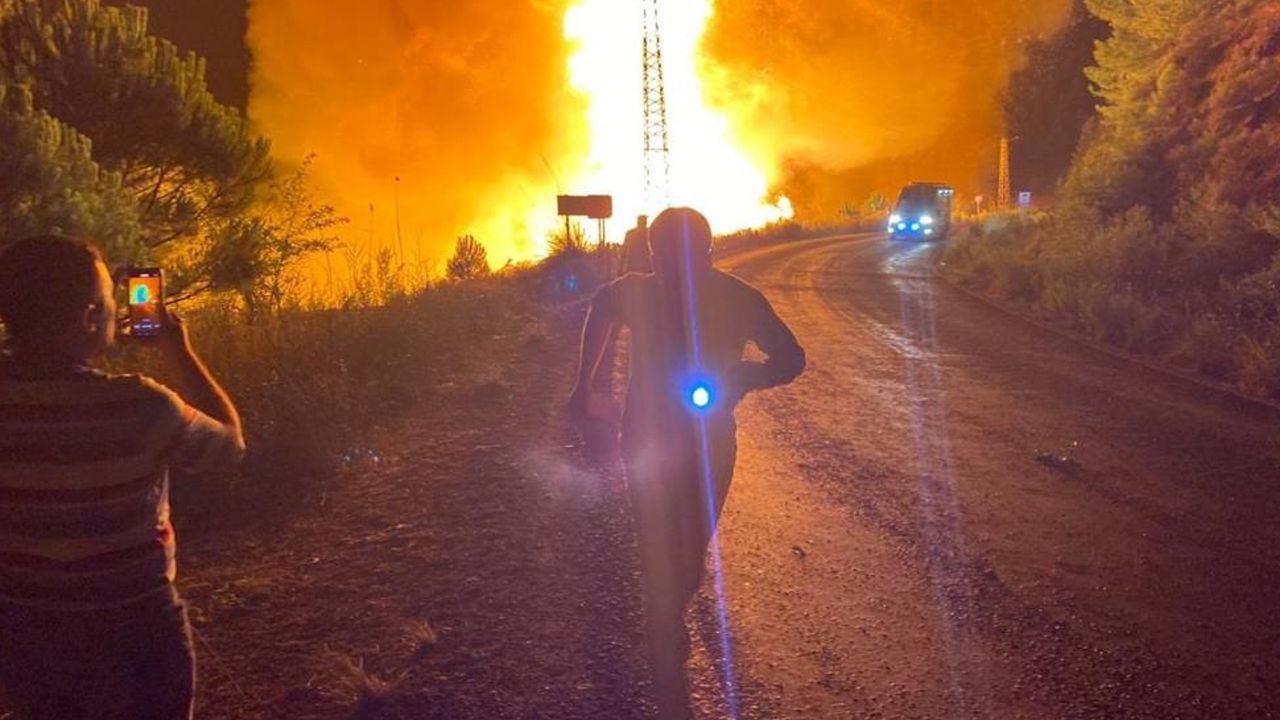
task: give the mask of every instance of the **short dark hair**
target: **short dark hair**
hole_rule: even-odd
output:
[[[0,251],[0,320],[11,337],[26,339],[71,328],[87,305],[92,304],[97,297],[98,285],[97,263],[103,259],[99,250],[87,241],[59,235],[40,235],[17,241]]]
[[[711,252],[713,236],[709,223],[703,215],[694,209],[685,207],[677,207],[663,210],[649,227],[649,237],[651,250],[654,255],[663,254],[664,250],[683,249],[688,242],[688,250],[695,255],[707,255]]]

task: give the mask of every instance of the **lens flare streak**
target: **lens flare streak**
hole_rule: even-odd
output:
[[[947,429],[945,387],[940,364],[936,322],[937,308],[931,279],[917,277],[895,277],[893,283],[899,297],[899,341],[911,346],[912,351],[901,353],[905,363],[905,380],[911,435],[916,458],[917,492],[927,570],[943,626],[946,663],[953,689],[959,692],[966,661],[958,650],[964,643],[951,618],[961,617],[975,590],[962,565],[965,554],[963,533],[951,469],[950,441]],[[887,263],[884,269],[888,273],[906,261],[915,260],[928,249],[923,245]]]
[[[698,450],[701,474],[706,498],[709,529],[709,548],[717,609],[722,667],[722,689],[729,717],[736,720],[739,716],[731,638],[729,630],[729,613],[718,534],[718,513],[714,473],[710,453],[710,442],[706,415],[696,413],[695,420],[698,431]],[[690,234],[686,217],[684,229],[684,266],[688,338],[694,367],[700,372],[702,368],[702,360],[693,267],[695,267],[689,238]]]

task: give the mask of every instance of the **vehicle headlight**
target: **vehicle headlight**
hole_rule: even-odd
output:
[[[891,215],[889,221],[891,225],[899,223],[902,221],[901,215],[895,213]]]
[[[925,226],[931,226],[934,221],[932,216],[926,214],[920,217],[920,223]]]

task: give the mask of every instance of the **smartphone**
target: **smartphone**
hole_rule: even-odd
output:
[[[139,337],[151,337],[159,333],[162,327],[163,275],[160,268],[131,268],[128,273],[127,286],[128,313],[131,333]]]

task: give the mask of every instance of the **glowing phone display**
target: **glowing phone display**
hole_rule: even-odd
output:
[[[144,337],[153,336],[161,330],[162,316],[161,310],[163,286],[162,271],[158,268],[134,268],[129,271],[127,286],[129,317],[132,334]]]

